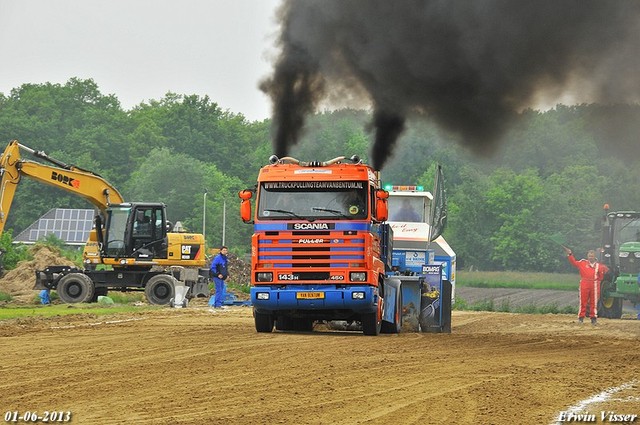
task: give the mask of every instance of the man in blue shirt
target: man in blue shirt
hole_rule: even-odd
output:
[[[226,288],[225,281],[228,276],[228,260],[227,256],[228,250],[227,246],[222,246],[219,253],[214,258],[211,264],[210,273],[213,279],[215,286],[214,308],[222,308],[226,293]]]

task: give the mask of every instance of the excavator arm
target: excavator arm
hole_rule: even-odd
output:
[[[109,205],[124,203],[124,199],[117,189],[99,175],[72,165],[65,164],[50,157],[42,151],[37,151],[20,144],[17,140],[13,140],[8,145],[0,158],[0,234],[2,234],[7,220],[17,187],[22,177],[27,177],[35,180],[64,190],[75,194],[85,199],[102,211],[106,210]],[[21,150],[25,151],[52,164],[52,165],[21,159]]]

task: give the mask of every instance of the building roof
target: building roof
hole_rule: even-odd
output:
[[[33,244],[39,240],[53,234],[67,245],[84,245],[89,238],[89,234],[93,226],[93,222],[96,212],[92,209],[70,209],[56,208],[50,210],[14,238],[14,243]]]

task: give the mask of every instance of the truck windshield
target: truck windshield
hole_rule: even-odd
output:
[[[395,196],[390,196],[388,200],[389,218],[390,221],[405,222],[427,222],[425,215],[426,209],[426,203],[429,198],[423,197]]]
[[[368,185],[364,182],[266,182],[261,184],[258,205],[258,215],[259,219],[276,220],[306,220],[313,221],[318,219],[325,220],[359,220],[366,219],[368,215],[367,206],[367,189]]]

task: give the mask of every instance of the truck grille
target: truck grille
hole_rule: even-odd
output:
[[[331,269],[341,268],[346,269],[356,263],[364,267],[365,257],[365,237],[362,233],[338,231],[334,232],[320,231],[310,231],[306,232],[296,231],[294,232],[276,232],[279,234],[259,235],[257,260],[259,269],[264,268],[272,268],[276,274],[289,273],[297,280],[316,281],[327,281],[330,277]]]

